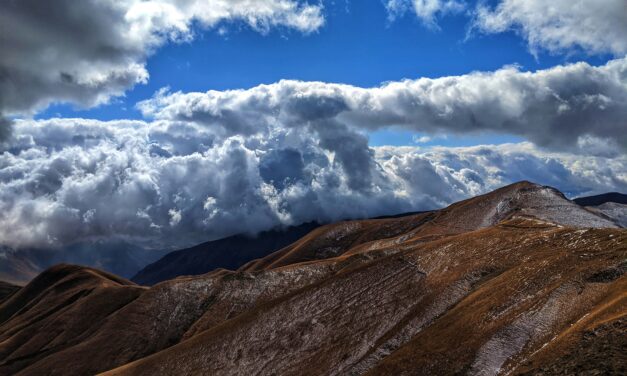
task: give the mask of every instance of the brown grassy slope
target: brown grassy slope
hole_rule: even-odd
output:
[[[558,335],[543,348],[533,354],[517,368],[513,369],[512,375],[532,375],[536,374],[551,375],[573,375],[577,374],[606,375],[627,375],[627,319],[625,311],[627,304],[627,298],[624,293],[627,289],[624,276],[622,284],[605,300],[604,304],[600,304],[586,316],[581,319],[570,328]]]
[[[404,242],[409,238],[420,238],[430,240],[440,237],[458,234],[491,226],[514,215],[527,216],[574,227],[601,227],[614,228],[618,226],[607,218],[592,212],[568,200],[558,190],[524,181],[491,192],[459,202],[437,211],[427,212],[405,217],[374,220],[348,221],[336,223],[320,227],[293,244],[264,258],[247,263],[240,270],[244,271],[263,270],[303,262],[339,256],[347,252],[357,253],[361,251],[387,247]]]
[[[434,323],[384,360],[367,374],[372,375],[457,374],[496,374],[517,369],[531,354],[541,350],[545,343],[566,332],[579,333],[569,326],[604,307],[610,306],[623,317],[627,311],[627,283],[622,266],[627,253],[627,238],[625,232],[615,234],[607,230],[590,230],[580,235],[575,232],[561,230],[550,236],[550,242],[524,257],[520,265],[499,275],[482,285]],[[596,354],[596,359],[592,357],[581,361],[594,363],[598,366],[600,354]],[[599,279],[594,276],[607,274],[612,277]],[[529,253],[528,244],[523,244],[520,248]],[[547,365],[539,360],[536,366]],[[562,347],[563,352],[569,353],[569,349]],[[621,270],[618,274],[608,271]],[[528,243],[527,239],[519,239],[524,243]],[[557,345],[550,351],[556,351]]]
[[[116,367],[159,351],[199,332],[230,319],[262,302],[267,301],[314,282],[332,273],[333,269],[323,265],[314,265],[297,270],[276,270],[258,273],[238,273],[222,270],[204,276],[181,278],[164,282],[143,291],[139,297],[111,313],[81,340],[68,346],[50,351],[45,358],[34,361],[25,360],[21,372],[25,375],[49,374],[54,375],[90,375]],[[20,335],[19,329],[14,335]],[[105,296],[103,303],[108,303]]]
[[[515,367],[519,361],[590,312],[607,303],[614,295],[623,293],[625,280],[621,274],[611,280],[600,280],[594,276],[616,269],[627,255],[627,234],[625,230],[581,230],[559,227],[528,219],[513,219],[500,225],[425,243],[336,274],[284,297],[268,302],[159,353],[111,371],[107,375],[196,374],[234,375],[239,374],[321,375],[344,374],[444,374],[465,373],[494,374],[505,367]],[[624,303],[617,303],[621,312],[625,310]]]
[[[265,270],[303,262],[318,260],[338,256],[358,245],[381,239],[389,238],[404,234],[430,220],[435,215],[431,212],[427,212],[398,218],[346,221],[325,225],[311,232],[294,243],[262,259],[251,261],[238,270],[245,271]]]
[[[0,374],[15,374],[27,366],[45,360],[49,354],[54,353],[80,342],[85,338],[106,319],[108,315],[135,299],[144,290],[126,280],[94,269],[67,265],[60,265],[49,269],[13,295],[0,306]]]

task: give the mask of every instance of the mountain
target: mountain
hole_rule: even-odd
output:
[[[265,257],[274,252],[303,237],[291,247],[274,254],[269,258],[275,258],[286,253],[292,253],[287,262],[305,261],[313,257],[328,257],[327,253],[338,253],[334,249],[342,246],[339,239],[332,239],[332,244],[326,248],[318,244],[322,239],[319,234],[335,227],[340,233],[345,222],[364,227],[363,231],[354,232],[352,236],[381,237],[390,237],[393,233],[402,231],[409,226],[415,226],[415,221],[432,218],[436,212],[415,212],[379,217],[371,220],[344,222],[326,227],[305,237],[307,233],[319,227],[315,222],[283,229],[263,232],[256,237],[238,235],[201,244],[190,248],[169,253],[161,259],[147,266],[130,279],[141,285],[150,285],[180,276],[204,274],[218,268],[236,269],[245,264],[244,270],[248,270],[254,265],[269,261]],[[527,200],[523,189],[519,198],[509,197],[507,202],[497,203],[491,209],[494,213],[481,213],[484,217],[496,214],[496,218],[486,219],[487,223],[496,223],[499,218],[509,214],[508,207],[516,207],[514,200]],[[437,213],[438,220],[450,221],[455,217],[471,216],[476,214],[461,212],[459,207],[472,211],[472,203],[478,201],[472,199]],[[573,204],[563,200],[561,193],[557,192],[563,206],[557,209],[550,205],[548,195],[536,205],[551,207],[553,216],[564,215],[563,221],[575,220],[568,215],[576,208]],[[378,229],[386,233],[373,233],[372,225],[377,226],[379,219],[393,219],[387,229]],[[508,188],[494,192],[493,197],[508,193]],[[587,220],[599,221],[596,216],[588,214],[584,210]],[[350,236],[341,242],[350,245],[352,240]],[[483,204],[492,196],[488,195],[480,199]],[[314,244],[308,244],[309,239],[316,239]],[[297,258],[293,258],[296,253],[303,253]],[[307,255],[308,250],[317,256]],[[531,200],[527,205],[531,211]],[[469,226],[465,223],[463,229]],[[263,259],[250,263],[249,261]],[[448,232],[454,231],[449,227]]]
[[[571,202],[555,189],[523,182],[434,211],[402,217],[343,222],[321,226],[281,250],[233,271],[221,269],[202,275],[176,278],[148,288],[94,269],[65,265],[48,269],[0,305],[0,374],[39,375],[90,375],[102,372],[106,375],[434,375],[625,374],[624,354],[627,305],[627,231],[605,217]]]
[[[34,364],[46,364],[51,356],[70,364],[77,361],[69,357],[63,357],[66,351],[92,335],[95,329],[101,327],[111,313],[119,310],[137,298],[144,289],[135,285],[131,282],[107,273],[91,268],[68,265],[58,265],[45,271],[2,303],[0,307],[0,375],[16,374],[21,370]],[[26,374],[48,374],[45,368],[37,372],[25,371]],[[53,367],[50,372],[57,372]]]
[[[132,276],[143,267],[164,255],[167,251],[142,249],[123,241],[91,241],[68,245],[60,249],[30,248],[17,250],[6,247],[0,247],[0,280],[18,284],[26,284],[45,269],[59,263],[67,263],[78,264],[96,268],[128,278]]]
[[[1,303],[12,296],[12,295],[20,289],[20,287],[12,284],[0,281],[0,303]]]
[[[401,217],[382,220],[370,220],[342,222],[321,227],[289,246],[262,259],[252,261],[242,267],[241,271],[252,271],[278,267],[291,264],[342,255],[349,251],[360,251],[364,248],[378,248],[413,237],[421,236],[426,240],[430,240],[489,227],[515,215],[535,218],[564,225],[579,227],[581,226],[614,228],[618,226],[609,219],[581,207],[566,199],[561,192],[549,187],[545,187],[526,182],[522,182],[502,188],[490,193],[456,203],[444,209]],[[374,243],[370,242],[376,239],[385,239]],[[400,239],[393,237],[402,235]]]
[[[615,223],[624,228],[627,228],[627,195],[615,192],[595,196],[576,198],[573,201],[580,205],[584,206],[589,210],[610,219]]]
[[[591,211],[595,212],[606,217],[610,219],[623,228],[627,228],[627,205],[611,202],[607,202],[600,205],[591,207],[586,207]]]
[[[200,244],[190,248],[169,253],[157,261],[140,270],[131,280],[142,285],[152,285],[162,281],[185,275],[201,275],[218,268],[231,269],[236,269],[248,261],[263,257],[297,240],[320,225],[316,223],[311,222],[295,226],[262,232],[255,237],[242,234]]]
[[[615,192],[611,192],[593,196],[582,197],[573,199],[574,202],[582,206],[596,206],[604,204],[610,202],[610,203],[627,204],[627,195],[621,193]]]

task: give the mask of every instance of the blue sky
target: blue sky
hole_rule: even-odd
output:
[[[531,55],[526,41],[513,31],[487,35],[469,31],[471,16],[468,10],[440,17],[436,28],[426,26],[410,11],[393,19],[389,17],[383,2],[379,0],[356,1],[340,0],[324,2],[325,26],[309,34],[285,28],[273,29],[266,33],[261,33],[240,22],[227,22],[208,30],[194,24],[195,37],[191,42],[169,43],[159,49],[148,60],[146,68],[150,74],[149,83],[135,85],[122,97],[114,98],[111,103],[88,109],[82,109],[71,104],[55,104],[37,115],[38,119],[57,117],[77,117],[103,120],[124,119],[141,119],[143,115],[134,107],[137,102],[150,98],[160,88],[169,87],[171,91],[187,92],[249,88],[261,84],[270,84],[283,79],[344,83],[362,87],[372,87],[388,81],[466,74],[473,71],[492,71],[507,65],[517,64],[523,70],[535,71],[570,62],[586,61],[594,65],[604,64],[612,55],[592,55],[571,50],[566,53],[553,54],[542,51],[536,56]],[[464,146],[522,141],[520,137],[486,133],[471,136],[436,138],[422,145]],[[369,137],[371,145],[412,145],[422,134],[396,129],[374,131]]]

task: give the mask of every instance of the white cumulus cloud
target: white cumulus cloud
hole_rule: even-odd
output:
[[[619,57],[627,55],[627,2],[623,0],[501,0],[494,8],[482,4],[477,7],[476,16],[473,27],[485,33],[498,33],[510,30],[514,30],[520,33],[528,42],[532,52],[537,53],[541,48],[550,52],[567,52],[575,48],[594,54],[602,54],[609,53]]]
[[[627,135],[624,131],[627,114],[627,58],[610,61],[603,66],[592,66],[583,62],[532,72],[522,71],[516,67],[508,67],[492,72],[477,72],[459,76],[398,81],[371,88],[320,82],[282,81],[269,85],[262,85],[245,90],[211,91],[203,93],[160,92],[152,99],[142,102],[138,106],[146,116],[162,120],[190,122],[208,127],[219,137],[262,134],[268,136],[274,127],[313,129],[321,136],[333,132],[347,132],[351,129],[372,130],[395,126],[422,133],[437,134],[447,133],[472,134],[487,132],[522,136],[540,146],[560,150],[577,150],[581,153],[602,152],[624,153],[627,143]],[[585,148],[603,142],[607,148]]]
[[[18,249],[31,247],[54,248],[103,240],[121,242],[144,248],[176,248],[245,231],[253,233],[282,224],[295,224],[313,220],[328,221],[436,208],[523,179],[553,185],[571,195],[627,189],[626,155],[590,156],[544,151],[529,143],[456,148],[386,147],[371,148],[362,134],[326,122],[310,128],[285,127],[277,123],[270,125],[266,135],[222,135],[209,125],[177,120],[103,122],[83,119],[51,119],[42,121],[19,120],[6,150],[0,156],[0,244]]]

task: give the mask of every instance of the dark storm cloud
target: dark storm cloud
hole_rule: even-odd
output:
[[[24,0],[20,1],[2,1],[0,7],[0,48],[3,52],[0,56],[0,96],[5,110],[14,113],[30,112],[38,108],[42,108],[52,101],[71,101],[87,106],[103,101],[110,95],[119,95],[129,86],[146,80],[148,75],[142,65],[143,60],[148,52],[145,45],[127,40],[124,34],[129,31],[124,26],[124,9],[109,2],[86,1],[80,2],[64,0],[51,2],[47,1]]]
[[[347,185],[351,190],[360,191],[368,191],[373,183],[372,178],[375,167],[373,156],[373,152],[369,147],[367,137],[352,130],[343,124],[336,121],[323,121],[312,124],[316,132],[319,139],[319,145],[324,149],[333,152],[335,156],[335,160],[342,168],[347,179]]]
[[[204,27],[212,27],[223,21],[241,20],[262,33],[272,27],[283,26],[309,33],[324,24],[320,6],[289,0],[268,0],[257,2],[241,0],[215,0],[211,1],[189,0],[95,0],[75,1],[67,0],[49,1],[27,0],[13,1],[0,1],[0,109],[9,114],[31,114],[54,102],[71,102],[85,107],[108,101],[110,97],[120,95],[131,86],[147,81],[149,75],[145,68],[146,57],[167,41],[190,40],[193,36],[190,26],[193,21]]]
[[[13,121],[2,116],[1,112],[0,115],[0,152],[2,149],[2,144],[11,134],[13,125]]]
[[[259,165],[259,171],[260,175],[265,182],[274,185],[279,191],[288,186],[300,181],[304,179],[304,162],[301,153],[297,150],[290,148],[271,150],[260,158]]]

